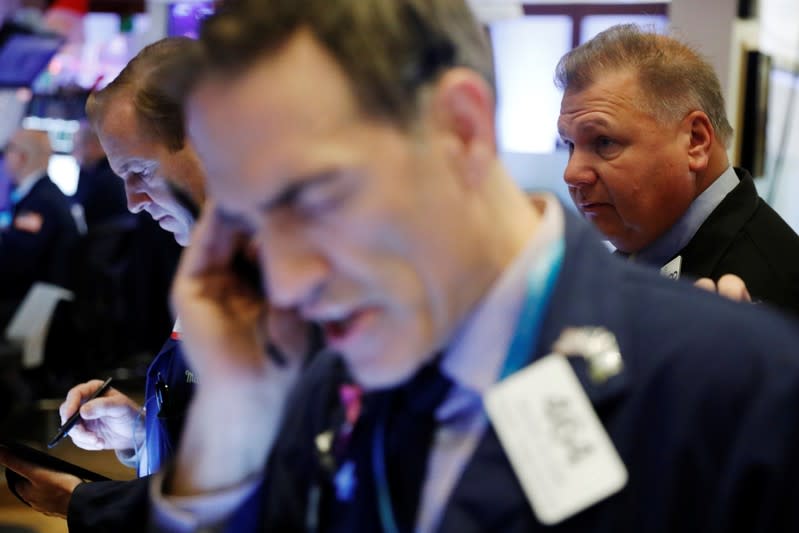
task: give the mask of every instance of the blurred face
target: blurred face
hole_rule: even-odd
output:
[[[630,71],[606,73],[582,92],[567,90],[563,96],[558,124],[560,135],[569,148],[571,156],[563,176],[577,209],[601,231],[618,249],[630,253],[640,250],[655,240],[678,220],[698,194],[696,178],[689,166],[690,127],[686,120],[662,123],[636,105],[640,92],[638,78]]]
[[[16,142],[16,136],[12,136],[6,145],[4,155],[3,163],[5,174],[16,184],[24,177],[23,166],[24,168],[25,155],[23,150]]]
[[[463,189],[448,161],[445,137],[422,120],[414,135],[398,131],[394,126],[365,119],[358,110],[348,82],[337,66],[308,34],[300,32],[276,56],[263,59],[238,78],[206,82],[192,95],[188,108],[189,131],[207,170],[209,194],[221,211],[238,220],[256,250],[273,306],[297,311],[304,319],[322,324],[328,346],[342,353],[355,377],[366,387],[384,386],[403,380],[442,347],[466,309],[469,290],[466,264],[473,266],[479,247],[470,245],[470,233],[458,211],[464,200]]]
[[[91,131],[85,125],[75,134],[72,154],[79,166],[82,167],[96,162],[103,158],[105,155],[99,142]]]
[[[173,152],[146,132],[140,131],[134,108],[127,98],[118,97],[118,101],[109,104],[107,112],[98,125],[98,136],[112,168],[124,181],[129,211],[136,213],[146,210],[162,228],[174,234],[176,241],[186,247],[195,218],[174,197],[168,188],[168,181],[185,191],[201,206],[204,196],[204,176],[198,159],[190,143],[186,143],[181,151]]]

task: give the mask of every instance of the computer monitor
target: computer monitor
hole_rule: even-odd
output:
[[[46,66],[65,41],[62,37],[53,35],[31,34],[20,34],[13,34],[5,41],[0,49],[0,87],[30,87],[36,78]]]

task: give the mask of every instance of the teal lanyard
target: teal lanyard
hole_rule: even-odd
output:
[[[8,209],[0,210],[0,230],[4,229],[12,225],[13,219],[13,213],[16,206],[22,198],[17,189],[13,189],[9,195],[9,204],[7,208]]]
[[[547,251],[545,255],[528,274],[526,293],[522,309],[518,317],[514,334],[499,377],[499,382],[527,365],[533,359],[533,353],[541,328],[545,309],[550,298],[561,267],[565,248],[564,239],[560,237]],[[377,422],[373,442],[372,465],[377,489],[378,511],[384,533],[399,533],[393,511],[385,466],[385,420],[382,416]]]
[[[514,335],[511,341],[498,381],[501,381],[527,365],[533,357],[532,352],[536,345],[543,320],[543,316],[561,268],[564,252],[564,240],[561,238],[550,247],[541,261],[527,275],[527,292],[523,306],[518,317]]]

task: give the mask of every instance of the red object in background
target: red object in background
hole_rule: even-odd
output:
[[[51,5],[49,9],[64,9],[69,10],[81,15],[87,13],[89,9],[89,0],[55,0]]]

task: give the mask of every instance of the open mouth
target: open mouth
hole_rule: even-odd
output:
[[[582,203],[579,207],[582,212],[587,214],[594,213],[603,209],[609,208],[610,204],[602,202],[593,202],[589,203]]]
[[[373,314],[367,310],[360,310],[349,314],[344,317],[332,320],[326,320],[319,322],[322,328],[326,339],[328,343],[332,347],[340,347],[358,337],[367,327]]]
[[[324,321],[322,324],[323,329],[326,336],[329,340],[334,340],[346,338],[357,321],[358,313],[353,313],[343,318],[334,320]]]

